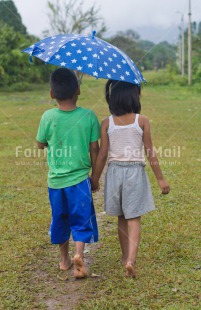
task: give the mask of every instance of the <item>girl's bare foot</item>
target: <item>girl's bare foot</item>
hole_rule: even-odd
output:
[[[135,278],[136,276],[134,265],[131,263],[127,263],[125,267],[126,267],[126,276],[129,277]]]
[[[87,277],[87,273],[83,260],[79,254],[76,254],[74,257],[74,277],[78,279],[82,278],[86,278]]]
[[[72,267],[73,263],[71,259],[71,258],[66,259],[68,260],[64,260],[59,263],[59,269],[63,271],[64,271],[68,270]]]

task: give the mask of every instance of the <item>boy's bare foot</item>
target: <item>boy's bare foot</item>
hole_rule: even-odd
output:
[[[127,263],[125,267],[126,267],[126,276],[129,277],[135,278],[136,276],[134,265],[131,263]]]
[[[63,271],[64,271],[68,270],[72,267],[73,263],[70,257],[68,260],[62,261],[59,263],[59,269]]]
[[[87,277],[87,273],[83,260],[79,254],[76,254],[74,257],[74,277],[78,279]]]
[[[121,261],[123,266],[126,266],[127,260],[127,258],[123,257],[123,254],[122,256],[122,260]]]

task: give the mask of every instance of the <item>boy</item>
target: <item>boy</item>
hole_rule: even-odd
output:
[[[52,220],[50,230],[51,242],[59,245],[61,257],[60,265],[60,270],[68,270],[72,264],[68,251],[70,234],[72,233],[72,237],[75,243],[74,270],[74,274],[75,278],[85,278],[87,274],[83,259],[83,254],[85,243],[98,242],[98,231],[92,197],[89,175],[90,168],[94,169],[99,149],[98,140],[100,137],[100,126],[96,116],[93,111],[82,108],[76,105],[80,91],[77,78],[73,72],[65,68],[58,68],[51,74],[50,83],[51,89],[50,93],[51,97],[57,101],[59,107],[48,110],[42,115],[36,139],[38,144],[38,148],[43,149],[47,146],[47,159],[49,168],[48,177],[48,184],[49,198],[52,211]]]

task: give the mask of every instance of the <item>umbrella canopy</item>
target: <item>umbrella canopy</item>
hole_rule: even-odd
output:
[[[94,30],[91,36],[76,34],[61,34],[46,38],[36,43],[21,52],[29,53],[30,57],[34,56],[42,60],[47,63],[83,72],[97,78],[101,78],[110,79],[128,82],[139,85],[143,82],[146,82],[143,76],[139,70],[136,64],[132,61],[130,57],[121,50],[105,41],[95,36],[95,32]]]

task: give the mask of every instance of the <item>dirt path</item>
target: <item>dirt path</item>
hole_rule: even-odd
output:
[[[86,297],[83,289],[84,289],[85,284],[86,285],[89,278],[93,277],[92,276],[90,272],[90,267],[94,260],[93,255],[94,252],[101,246],[96,244],[86,247],[86,251],[90,251],[91,254],[86,254],[85,257],[85,262],[89,277],[88,279],[76,280],[73,277],[73,268],[66,274],[59,271],[57,276],[57,280],[49,284],[53,285],[55,289],[54,288],[55,293],[53,298],[50,298],[44,301],[47,307],[47,310],[51,310],[60,309],[70,310],[75,308],[75,306],[79,304],[79,301],[84,300]],[[65,288],[65,290],[61,289],[61,282],[64,282]],[[67,274],[67,275],[69,279],[65,280],[66,275]]]
[[[73,276],[73,267],[70,271],[62,272],[55,268],[59,261],[59,255],[58,248],[49,244],[43,251],[43,254],[39,254],[37,262],[32,267],[33,276],[30,280],[30,292],[32,287],[34,287],[34,293],[37,289],[37,295],[35,296],[35,306],[31,309],[37,309],[45,306],[47,310],[73,310],[80,302],[89,298],[85,288],[89,280],[90,281],[94,281],[101,280],[101,276],[97,277],[91,273],[90,268],[94,261],[95,252],[101,247],[101,242],[85,246],[85,262],[89,277],[87,279],[75,280]],[[94,195],[94,203],[100,211],[103,211],[103,192],[101,191]],[[103,217],[103,212],[96,211],[98,225],[100,225]],[[73,242],[70,242],[71,257],[73,256],[74,246]],[[45,255],[45,259],[41,256]]]
[[[31,309],[36,309],[41,308],[38,306],[46,306],[46,310],[54,310],[58,309],[63,310],[73,310],[79,303],[82,299],[82,301],[87,298],[85,288],[89,280],[96,281],[97,277],[90,272],[90,267],[94,261],[94,253],[101,247],[100,243],[95,244],[87,245],[85,251],[85,262],[88,273],[88,278],[80,280],[75,280],[73,276],[73,267],[68,271],[64,271],[55,270],[55,264],[58,260],[58,255],[55,250],[52,253],[52,261],[46,261],[46,265],[42,267],[42,261],[39,261],[36,270],[36,265],[32,267],[33,272],[33,276],[30,280],[30,292],[32,287],[34,287],[34,291],[38,290],[37,296],[35,296],[35,306]]]
[[[32,266],[33,272],[33,277],[30,281],[30,291],[33,286],[35,292],[35,288],[39,291],[35,299],[35,307],[32,309],[38,309],[40,305],[46,306],[46,310],[54,310],[58,309],[63,310],[73,310],[79,303],[85,299],[90,298],[86,294],[85,286],[86,286],[88,281],[96,281],[101,278],[91,273],[90,268],[94,261],[94,255],[97,250],[101,247],[101,243],[94,243],[96,244],[86,245],[85,250],[85,258],[84,258],[89,277],[87,279],[75,280],[73,276],[73,267],[68,271],[64,272],[54,269],[59,260],[58,248],[54,246],[49,246],[44,250],[47,252],[47,256],[45,259],[45,263],[42,259],[38,261],[37,265]],[[102,212],[97,213],[97,220],[100,225],[102,214]],[[70,242],[71,255],[73,255],[73,250],[74,246],[73,242]],[[102,195],[101,193],[97,195]]]

